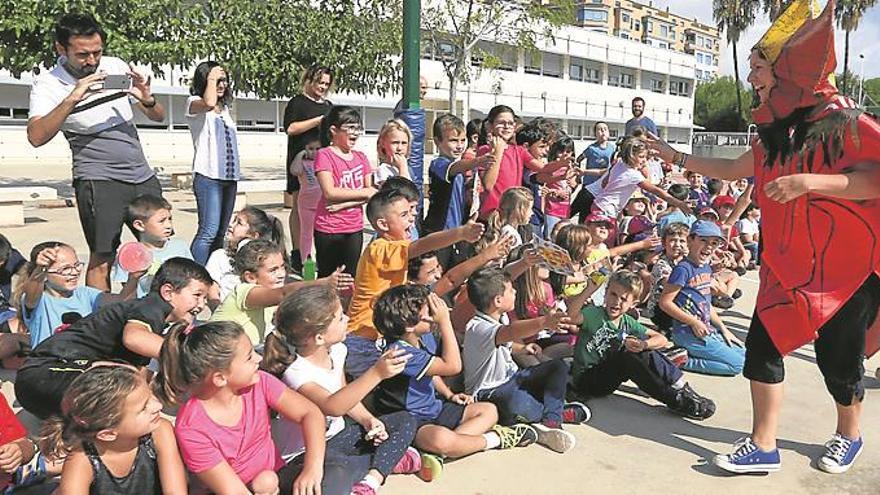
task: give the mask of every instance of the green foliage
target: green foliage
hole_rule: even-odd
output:
[[[863,90],[866,95],[865,103],[869,105],[872,100],[874,105],[880,105],[880,78],[876,78],[872,79],[864,80],[864,85]]]
[[[401,2],[338,0],[222,0],[145,0],[135,4],[120,0],[17,0],[0,2],[0,67],[16,74],[55,64],[53,24],[56,18],[67,11],[87,11],[94,14],[108,34],[107,53],[150,67],[161,74],[162,65],[189,68],[204,59],[215,59],[226,67],[237,90],[254,93],[263,98],[289,96],[300,91],[299,75],[304,68],[316,62],[332,67],[336,75],[335,84],[339,89],[360,92],[382,92],[399,79],[402,31]]]
[[[723,76],[706,83],[697,86],[695,94],[695,101],[694,122],[710,131],[727,132],[742,131],[738,123],[749,121],[749,111],[744,109],[738,120],[737,113],[736,89],[738,84],[731,76]],[[739,90],[743,101],[751,101],[752,94],[740,85]]]

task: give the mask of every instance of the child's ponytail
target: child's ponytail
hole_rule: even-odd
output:
[[[284,228],[281,220],[267,213],[262,209],[252,206],[247,206],[239,212],[246,217],[250,228],[249,233],[253,235],[254,239],[262,239],[269,240],[281,246],[284,246]]]
[[[45,421],[40,432],[38,443],[41,452],[53,459],[63,459],[73,450],[79,448],[83,441],[93,441],[100,431],[117,427],[122,419],[125,399],[140,386],[146,384],[144,377],[133,367],[125,365],[110,365],[91,368],[75,379],[65,393],[61,403],[61,414],[52,417]]]
[[[185,324],[174,325],[165,339],[160,354],[160,373],[154,381],[154,391],[159,399],[167,406],[177,405],[184,394],[207,377],[212,371],[228,369],[234,356],[235,347],[239,338],[245,333],[239,324],[229,321],[217,321],[203,324],[197,327],[189,327]]]
[[[266,337],[264,357],[260,367],[270,373],[280,377],[296,358],[295,348],[304,346],[308,340],[325,331],[333,321],[341,305],[336,290],[323,284],[305,287],[285,297],[276,310],[276,329]]]

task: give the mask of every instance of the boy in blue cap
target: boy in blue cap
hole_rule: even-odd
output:
[[[728,330],[711,304],[712,269],[710,263],[713,253],[723,244],[723,235],[718,225],[711,221],[699,220],[691,227],[688,239],[688,255],[675,266],[669,277],[659,298],[659,307],[673,318],[672,339],[676,345],[683,347],[688,351],[689,360],[684,366],[685,370],[715,375],[733,376],[741,373],[745,358],[745,352],[741,342]]]

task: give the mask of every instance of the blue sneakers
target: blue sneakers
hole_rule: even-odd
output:
[[[861,437],[855,440],[851,440],[839,434],[835,433],[831,440],[824,445],[826,449],[824,454],[819,460],[817,464],[820,470],[833,474],[838,474],[846,472],[853,464],[862,451],[863,441]]]
[[[752,441],[750,437],[745,437],[734,444],[734,453],[723,455],[716,455],[714,459],[714,464],[725,471],[741,474],[756,473],[765,473],[778,471],[781,467],[781,461],[778,449],[767,452],[760,450]]]

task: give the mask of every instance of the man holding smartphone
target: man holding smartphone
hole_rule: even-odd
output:
[[[61,130],[70,145],[73,163],[73,182],[81,224],[90,250],[86,281],[87,285],[106,291],[110,289],[109,273],[120,239],[126,206],[136,197],[146,193],[161,197],[161,188],[153,170],[147,163],[134,123],[133,104],[151,121],[162,122],[166,111],[151,92],[150,79],[138,73],[119,58],[103,56],[105,33],[90,14],[69,13],[59,19],[55,27],[55,48],[59,56],[55,67],[35,78],[30,95],[30,113],[27,128],[28,141],[35,147],[45,145]],[[105,80],[109,75],[113,81],[111,85],[121,89],[112,90],[105,87]],[[131,78],[130,88],[123,80],[126,75]]]

